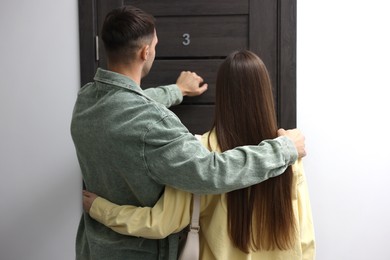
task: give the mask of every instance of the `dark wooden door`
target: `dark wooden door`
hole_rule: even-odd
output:
[[[182,70],[194,71],[203,77],[209,85],[208,91],[202,96],[184,99],[181,105],[171,108],[179,117],[191,132],[199,134],[209,130],[214,112],[215,88],[216,73],[219,65],[231,51],[241,49],[248,49],[258,54],[264,61],[270,73],[272,82],[279,124],[283,128],[294,128],[296,124],[296,0],[145,0],[79,0],[80,24],[81,77],[82,84],[91,81],[97,67],[106,68],[106,59],[99,36],[101,27],[106,14],[114,8],[126,5],[134,5],[155,16],[159,43],[156,49],[156,59],[150,73],[141,81],[142,88],[174,83]]]

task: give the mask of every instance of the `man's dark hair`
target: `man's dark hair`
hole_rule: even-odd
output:
[[[153,38],[155,29],[155,20],[153,16],[139,9],[132,6],[127,6],[125,7],[117,8],[108,13],[104,22],[101,33],[108,59],[112,62],[123,62],[127,63],[144,44],[150,44]]]

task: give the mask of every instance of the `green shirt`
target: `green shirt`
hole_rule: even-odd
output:
[[[264,141],[257,146],[243,146],[220,154],[208,151],[182,124],[176,115],[167,108],[182,101],[182,94],[176,85],[172,85],[144,90],[128,77],[114,72],[98,69],[93,82],[86,85],[79,91],[72,118],[71,131],[84,181],[87,189],[118,204],[130,204],[140,206],[153,206],[163,191],[165,185],[200,194],[223,193],[255,184],[280,174],[297,159],[297,152],[292,142],[285,137]],[[76,242],[76,259],[176,259],[178,234],[174,234],[165,239],[155,240],[120,235],[92,219],[87,214],[83,214],[79,227]]]

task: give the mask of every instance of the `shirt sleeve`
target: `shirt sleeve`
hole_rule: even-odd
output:
[[[311,260],[315,259],[315,237],[313,221],[308,188],[304,171],[302,160],[299,160],[296,165],[298,173],[297,193],[298,207],[299,224],[300,230],[300,235],[302,254],[302,260]]]
[[[172,106],[180,104],[182,102],[183,98],[182,94],[180,90],[176,84],[172,84],[170,85],[162,86],[154,88],[150,88],[146,89],[142,92],[146,95],[155,101],[163,105],[168,108]]]
[[[210,152],[200,144],[194,136],[182,127],[179,120],[173,116],[168,116],[150,126],[144,137],[143,158],[149,174],[156,182],[197,194],[217,194],[247,187],[256,184],[283,173],[289,165],[297,160],[297,151],[292,141],[286,137],[279,137],[273,140],[266,140],[257,145],[239,147],[222,153]]]
[[[139,207],[128,205],[120,206],[100,197],[96,198],[93,203],[89,213],[91,217],[116,232],[125,235],[137,236],[152,239],[162,239],[173,233],[178,232],[190,224],[190,210],[192,198],[192,194],[169,187],[166,187],[164,193],[158,201],[153,207]]]

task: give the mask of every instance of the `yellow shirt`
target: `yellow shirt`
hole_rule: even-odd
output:
[[[247,254],[234,247],[229,237],[227,227],[227,207],[225,194],[201,196],[200,221],[200,259],[207,260],[217,259],[222,260],[228,259],[241,260],[259,259],[276,260],[310,260],[315,259],[315,238],[308,190],[304,173],[302,161],[298,160],[293,166],[294,180],[293,206],[296,223],[298,230],[294,248],[287,251],[276,250],[272,251],[258,251]],[[192,194],[166,186],[164,193],[154,207],[119,206],[99,197],[94,201],[90,210],[90,216],[115,231],[122,234],[157,239],[163,238],[172,233],[178,232],[190,224]],[[210,137],[210,150],[219,151],[213,131]],[[209,132],[202,136],[201,142],[207,147]]]

